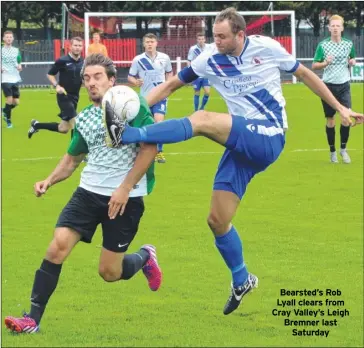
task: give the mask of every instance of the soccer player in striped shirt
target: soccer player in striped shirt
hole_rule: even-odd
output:
[[[209,98],[210,92],[210,85],[208,79],[199,77],[192,83],[194,90],[194,111],[200,110],[204,110]],[[197,44],[193,46],[189,49],[188,58],[188,66],[190,66],[192,61],[198,57],[203,51],[207,47],[205,34],[202,32],[197,34]],[[202,99],[201,105],[199,108],[200,91],[202,87],[204,90],[204,95]]]
[[[141,141],[148,143],[175,143],[187,140],[195,136],[204,136],[222,145],[226,148],[218,167],[214,182],[210,211],[207,222],[215,237],[215,244],[232,275],[231,293],[222,312],[226,315],[237,309],[244,296],[258,286],[258,278],[249,272],[243,256],[242,242],[232,220],[252,178],[265,170],[277,160],[283,150],[285,143],[285,136],[288,126],[280,78],[280,69],[292,73],[333,108],[339,112],[343,121],[351,123],[350,117],[356,118],[358,122],[364,122],[364,115],[356,113],[340,104],[317,75],[302,65],[276,41],[268,37],[260,36],[245,36],[246,24],[244,18],[233,8],[227,8],[219,13],[215,20],[213,30],[215,43],[208,48],[193,61],[190,67],[184,69],[176,76],[152,90],[147,97],[148,104],[152,105],[198,77],[208,78],[211,84],[221,95],[226,102],[229,113],[221,113],[198,111],[186,118],[168,120],[162,123],[140,128],[126,126],[126,121],[116,130],[122,136],[114,140],[114,146]],[[112,114],[104,114],[109,135],[113,136],[110,127],[118,127]]]
[[[153,33],[148,33],[143,38],[143,43],[145,50],[145,52],[135,57],[130,68],[129,73],[128,80],[133,86],[140,87],[141,96],[145,96],[154,88],[165,81],[170,79],[173,75],[170,58],[167,54],[157,51],[157,45],[158,43],[157,38]],[[150,106],[155,122],[162,122],[164,119],[167,112],[167,99],[164,99]],[[159,163],[165,163],[165,158],[163,152],[163,144],[158,144],[158,152],[155,160]]]
[[[332,36],[320,42],[316,50],[312,67],[313,70],[319,70],[324,69],[323,76],[323,81],[338,101],[347,108],[351,108],[350,77],[350,67],[356,64],[355,57],[355,49],[352,41],[341,36],[344,29],[344,21],[341,16],[335,15],[329,19],[329,30]],[[332,163],[338,163],[335,145],[335,118],[336,110],[324,100],[322,100],[323,109],[326,120],[326,131],[327,139],[330,151],[330,159]],[[350,125],[342,120],[340,130],[340,153],[343,163],[349,164],[351,160],[347,152],[346,147],[349,139]]]
[[[116,70],[111,59],[101,54],[92,54],[85,59],[84,66],[81,73],[92,104],[82,110],[76,117],[73,137],[66,154],[54,170],[46,179],[35,183],[34,192],[37,197],[44,195],[52,186],[71,177],[88,152],[88,161],[82,172],[79,185],[59,216],[52,240],[47,250],[46,255],[35,275],[31,296],[30,313],[19,318],[11,316],[5,317],[5,325],[12,331],[20,333],[34,333],[39,331],[40,322],[49,300],[57,286],[63,263],[79,241],[90,244],[98,226],[102,225],[102,246],[98,268],[100,277],[107,282],[112,282],[131,279],[138,271],[142,270],[152,291],[157,291],[161,285],[162,273],[157,261],[156,248],[151,245],[144,245],[134,253],[126,253],[138,230],[139,223],[144,211],[143,197],[152,192],[155,180],[153,170],[156,145],[139,143],[125,146],[121,149],[111,149],[106,144],[106,130],[102,120],[101,102],[104,95],[114,84],[116,79]],[[140,97],[141,106],[137,117],[131,122],[138,127],[154,122],[148,106],[144,98]],[[80,299],[85,297],[80,293]]]
[[[5,103],[5,107],[2,109],[4,121],[7,123],[7,128],[12,128],[13,126],[11,120],[12,109],[16,107],[19,103],[20,94],[19,87],[19,83],[21,79],[19,72],[22,71],[21,60],[21,55],[19,49],[13,46],[14,37],[12,31],[4,31],[3,38],[4,44],[1,49],[1,71],[2,75],[1,80],[1,87],[4,95],[6,99]]]

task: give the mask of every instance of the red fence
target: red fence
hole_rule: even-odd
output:
[[[292,54],[292,38],[289,36],[281,36],[277,37],[272,37],[277,41],[291,54]]]
[[[132,61],[136,54],[136,39],[104,39],[103,42],[107,49],[109,57],[114,61]],[[61,55],[61,40],[57,39],[59,40],[54,40],[54,60],[58,59]],[[69,53],[70,47],[70,41],[66,39],[65,44],[65,54]],[[117,64],[117,66],[122,67],[129,67],[131,64]],[[81,56],[85,56],[85,51],[84,49]]]
[[[109,57],[114,61],[132,61],[136,54],[136,39],[104,39],[103,43],[107,48]],[[187,59],[188,50],[191,45],[195,44],[195,39],[176,40],[160,40],[158,44],[158,49],[163,52],[169,55],[172,60],[179,56],[184,60]],[[288,36],[273,37],[290,53],[292,53],[292,38]],[[58,59],[61,55],[61,40],[54,40],[54,60]],[[65,42],[65,54],[69,52],[70,43],[67,39]],[[118,67],[129,67],[131,64],[117,64]],[[84,52],[82,54],[84,57]]]

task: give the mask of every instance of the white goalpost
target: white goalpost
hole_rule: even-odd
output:
[[[213,20],[219,12],[115,12],[85,12],[84,17],[84,35],[86,52],[90,42],[90,38],[94,29],[106,33],[106,42],[126,37],[137,39],[139,44],[134,55],[142,53],[140,42],[142,36],[140,32],[155,32],[159,37],[159,44],[165,42],[164,50],[160,47],[161,51],[169,55],[177,73],[187,61],[188,48],[196,43],[196,33],[201,31],[212,34],[212,28]],[[238,11],[247,21],[247,35],[258,34],[271,36],[278,41],[296,58],[295,11]],[[109,55],[118,66],[129,67],[133,57],[129,55],[126,60],[124,47],[119,48],[124,51],[124,55],[114,51],[114,56]],[[114,48],[118,41],[109,42],[110,48]],[[286,78],[296,83],[294,75]]]

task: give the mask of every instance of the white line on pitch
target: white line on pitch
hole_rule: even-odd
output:
[[[49,157],[45,157],[25,158],[15,158],[9,160],[11,161],[36,161],[49,160],[60,159],[63,157],[57,157],[51,156]],[[221,154],[224,152],[220,151],[222,152],[180,152],[164,153],[167,155],[202,155],[217,154]],[[297,149],[288,151],[289,152],[311,152],[328,151],[328,149]],[[358,149],[348,149],[348,151],[358,151]],[[7,161],[7,159],[2,159],[2,161]]]

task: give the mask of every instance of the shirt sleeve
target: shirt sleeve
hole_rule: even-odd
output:
[[[317,47],[314,57],[313,62],[323,62],[325,57],[323,48],[321,44],[320,43]]]
[[[81,154],[86,154],[90,151],[88,151],[88,147],[86,142],[79,131],[77,130],[77,126],[75,126],[72,137],[71,142],[67,151],[68,154],[72,156],[77,156]]]
[[[169,56],[167,56],[167,58],[165,68],[165,72],[168,73],[172,72],[172,66],[171,61]]]
[[[351,50],[349,54],[349,58],[352,59],[352,58],[356,58],[356,54],[354,46],[354,44],[352,44]]]
[[[211,51],[210,53],[206,52],[209,50],[207,49],[205,49],[202,53],[195,58],[191,63],[191,66],[195,74],[199,76],[200,77],[205,77],[206,73],[206,67],[208,59],[211,55]]]
[[[22,60],[21,54],[19,49],[18,48],[17,62],[19,64],[21,64]]]
[[[58,74],[58,72],[62,69],[64,64],[63,63],[61,59],[57,59],[50,69],[48,73],[48,75],[53,75],[53,76]]]
[[[192,61],[194,59],[194,55],[193,48],[192,46],[189,50],[187,58],[187,60]]]
[[[129,75],[132,75],[130,76],[136,77],[138,74],[138,61],[136,57],[135,57],[132,62],[131,66],[129,70]]]
[[[270,48],[274,58],[280,70],[283,70],[289,73],[294,73],[297,69],[299,65],[299,62],[290,54],[287,51],[278,41],[269,38],[267,42],[269,48]]]
[[[151,112],[146,100],[143,96],[139,95],[140,103],[140,109],[136,118],[131,121],[130,124],[132,127],[136,127],[140,128],[144,126],[149,125],[154,123],[154,119]]]

